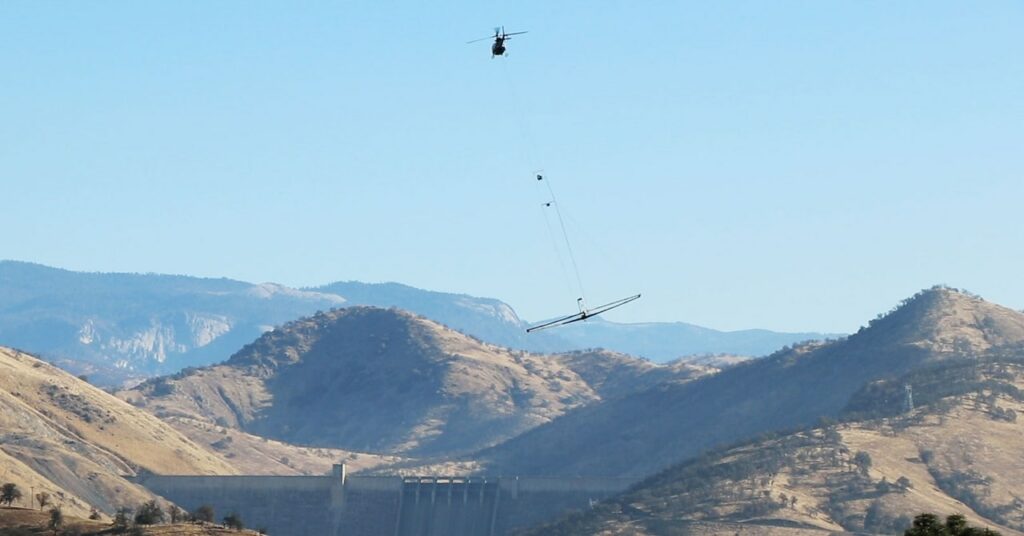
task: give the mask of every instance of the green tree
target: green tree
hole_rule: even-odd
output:
[[[244,524],[240,516],[237,513],[233,512],[223,518],[224,525],[231,529],[240,530],[244,529]]]
[[[64,524],[64,520],[62,512],[60,508],[56,507],[50,510],[50,518],[48,523],[48,527],[54,532],[55,536],[59,530]]]
[[[858,451],[855,455],[853,459],[853,463],[857,466],[863,475],[867,476],[871,466],[872,462],[870,455],[864,451]]]
[[[212,523],[215,519],[215,515],[213,507],[209,505],[204,504],[197,508],[193,515],[193,517],[196,521]]]
[[[122,507],[117,510],[114,517],[113,524],[116,533],[122,533],[128,528],[131,517],[132,519],[133,510],[128,507]]]
[[[923,513],[914,518],[912,526],[904,532],[904,536],[949,536],[947,529],[939,520],[937,515],[929,513]]]
[[[945,527],[949,534],[953,536],[959,536],[967,530],[968,526],[966,519],[963,515],[955,514],[947,517],[945,524]]]
[[[986,528],[982,529],[968,525],[964,516],[956,514],[947,517],[945,523],[941,523],[936,515],[929,513],[923,513],[914,518],[912,526],[904,531],[904,536],[1001,536],[998,532]]]
[[[882,480],[877,483],[875,487],[877,492],[881,494],[885,494],[889,493],[892,489],[892,484],[888,482],[887,478],[883,476]]]
[[[911,481],[905,476],[901,476],[896,482],[896,484],[900,489],[902,491],[906,491],[912,487]]]
[[[136,512],[134,520],[137,525],[152,525],[161,523],[165,520],[165,515],[161,507],[157,504],[156,500],[152,500],[139,507],[139,508]]]
[[[50,504],[50,494],[44,491],[41,491],[35,495],[35,499],[39,503],[40,511]]]
[[[5,504],[10,507],[14,501],[18,500],[22,497],[22,493],[16,484],[12,483],[5,483],[0,489],[0,504]]]

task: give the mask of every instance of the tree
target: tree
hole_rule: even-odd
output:
[[[39,503],[40,511],[50,504],[50,494],[44,491],[41,491],[35,495],[35,499]]]
[[[892,487],[891,483],[888,482],[887,478],[883,476],[882,480],[876,484],[876,491],[881,494],[885,494],[890,493]]]
[[[88,518],[91,520],[99,520],[101,519],[101,515],[95,507],[93,507],[90,512],[90,514]]]
[[[957,514],[947,516],[945,527],[949,534],[956,536],[963,534],[968,527],[966,519],[963,515]]]
[[[214,510],[212,506],[205,504],[197,508],[193,515],[193,517],[196,521],[212,523],[215,519]]]
[[[62,511],[58,506],[50,510],[50,517],[49,521],[48,526],[54,533],[56,535],[59,529],[63,526],[64,522]]]
[[[863,475],[867,476],[871,466],[872,462],[870,455],[864,451],[858,451],[855,455],[853,459],[853,463],[858,467]]]
[[[180,522],[184,519],[184,514],[183,510],[176,505],[171,505],[168,511],[171,523],[176,524]]]
[[[945,526],[940,523],[938,517],[934,514],[928,513],[924,513],[915,517],[911,528],[904,531],[904,536],[949,536]]]
[[[0,489],[0,504],[5,504],[10,507],[14,501],[18,500],[22,497],[22,493],[16,484],[12,483],[5,483]]]
[[[244,529],[244,524],[240,516],[237,513],[233,512],[223,518],[224,525],[231,529],[240,530]]]
[[[915,517],[911,528],[904,530],[904,536],[1001,536],[998,532],[986,528],[982,529],[968,525],[964,516],[957,514],[948,516],[944,524],[940,522],[938,516],[930,513],[924,513]]]
[[[113,524],[116,532],[120,533],[125,531],[129,525],[129,521],[132,517],[133,511],[130,507],[122,507],[117,510],[114,517]]]
[[[137,525],[152,525],[161,523],[165,520],[165,515],[161,507],[157,504],[156,500],[152,500],[139,507],[139,508],[136,512],[134,520]]]

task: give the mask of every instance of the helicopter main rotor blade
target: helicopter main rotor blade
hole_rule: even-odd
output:
[[[481,41],[487,40],[491,40],[495,38],[495,36],[488,36],[488,37],[477,39],[471,41],[467,41],[466,44],[469,44]]]
[[[523,32],[519,32],[507,33],[508,34],[503,33],[502,36],[507,38],[507,37],[515,35],[519,35],[528,33],[528,31],[521,31]]]

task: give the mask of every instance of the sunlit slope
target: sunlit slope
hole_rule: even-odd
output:
[[[140,470],[194,474],[234,474],[235,469],[218,456],[203,449],[158,419],[36,358],[10,349],[0,348],[0,457],[5,458],[6,478],[26,489],[30,486],[50,491],[52,495],[64,494],[69,511],[88,514],[90,504],[108,512],[118,505],[127,504],[134,505],[151,495],[126,481],[121,476],[133,475]]]
[[[738,441],[769,431],[808,427],[824,417],[838,417],[856,392],[874,380],[898,376],[914,369],[1024,340],[1024,314],[948,288],[934,288],[916,295],[854,335],[831,343],[806,345],[726,369],[721,373],[680,385],[668,384],[583,409],[517,437],[485,453],[479,459],[497,472],[524,474],[593,474],[642,476],[716,446]]]
[[[721,450],[669,469],[641,483],[630,492],[590,512],[540,530],[537,534],[650,534],[719,532],[738,533],[835,532],[900,533],[917,513],[965,514],[971,523],[1009,534],[1024,532],[1024,503],[1021,498],[1024,467],[1020,457],[1024,444],[1024,408],[1024,349],[1017,355],[983,356],[969,363],[945,365],[900,377],[901,381],[919,386],[930,403],[913,411],[885,418],[851,422],[757,441],[738,447]],[[941,385],[927,383],[927,378],[939,374],[950,380]],[[935,397],[936,390],[946,391],[946,396]]]
[[[487,344],[421,317],[395,309],[352,307],[298,320],[266,334],[222,364],[148,382],[122,396],[161,416],[218,424],[286,442],[359,451],[414,455],[445,455],[470,451],[494,444],[607,396],[611,397],[630,392],[630,381],[639,389],[660,381],[688,378],[711,372],[715,369],[679,365],[667,367],[623,355],[604,352],[558,356],[537,355]]]

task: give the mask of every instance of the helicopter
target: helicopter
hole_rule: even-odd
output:
[[[503,43],[512,36],[529,33],[525,31],[520,32],[506,33],[503,26],[494,28],[494,35],[466,42],[469,44],[490,39],[495,40],[491,48],[492,54],[492,58],[496,56],[501,56],[505,54],[506,48]]]

